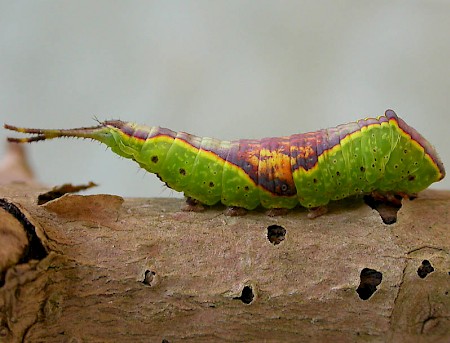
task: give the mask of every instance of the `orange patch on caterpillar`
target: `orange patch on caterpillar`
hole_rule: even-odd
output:
[[[264,149],[260,149],[259,173],[262,174],[269,175],[273,178],[284,180],[292,180],[292,175],[290,157],[289,155],[283,152],[283,149],[272,150]]]
[[[316,153],[312,147],[308,145],[306,146],[291,146],[291,150],[294,151],[298,151],[298,153],[297,158],[301,158],[306,159],[310,157],[315,155]]]

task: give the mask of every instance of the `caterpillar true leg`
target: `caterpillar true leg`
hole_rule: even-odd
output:
[[[205,211],[205,207],[199,201],[194,199],[190,197],[186,197],[185,205],[181,207],[182,212],[183,211],[190,212],[201,212]]]

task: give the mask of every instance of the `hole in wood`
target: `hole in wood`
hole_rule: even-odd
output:
[[[244,303],[246,304],[250,304],[253,300],[254,298],[254,294],[252,289],[251,286],[245,286],[243,289],[240,297],[236,297],[235,299],[239,299],[240,300]]]
[[[277,225],[271,225],[266,229],[268,230],[267,237],[270,242],[275,245],[277,245],[281,243],[285,238],[286,233],[286,229],[281,226]]]
[[[421,266],[420,265],[417,271],[418,276],[423,279],[424,278],[429,274],[433,272],[434,270],[433,266],[431,264],[428,260],[423,260]]]
[[[145,285],[152,286],[155,284],[155,277],[156,273],[155,272],[150,270],[146,270],[144,276],[144,280],[142,281]]]
[[[370,268],[364,268],[360,274],[360,284],[356,291],[362,300],[368,300],[373,294],[377,290],[377,286],[381,283],[382,279],[382,273]]]

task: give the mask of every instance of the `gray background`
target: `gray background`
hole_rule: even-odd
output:
[[[434,144],[445,164],[450,167],[449,135],[450,47],[450,0],[367,1],[358,0],[264,1],[79,1],[0,1],[0,121],[21,126],[63,128],[94,125],[93,116],[103,119],[119,119],[160,126],[223,139],[257,138],[303,132],[336,125],[369,116],[382,115],[387,108],[393,109]],[[132,162],[114,155],[102,145],[85,141],[61,140],[27,146],[39,180],[49,185],[66,182],[83,183],[92,180],[102,185],[91,192],[104,192],[130,196],[175,196],[179,194],[164,187],[155,176],[145,172]],[[449,177],[433,187],[450,189]],[[7,132],[0,129],[0,141],[4,143]]]

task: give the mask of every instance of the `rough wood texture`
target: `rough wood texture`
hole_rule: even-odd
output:
[[[305,211],[299,209],[279,217],[270,217],[256,211],[243,217],[224,217],[221,207],[201,213],[179,212],[183,201],[172,199],[125,199],[110,195],[67,195],[41,206],[36,205],[37,195],[45,189],[17,184],[0,187],[2,198],[20,207],[48,253],[40,256],[33,248],[18,258],[17,250],[24,251],[23,234],[17,233],[17,223],[2,221],[0,236],[3,277],[0,290],[0,341],[5,342],[160,342],[164,339],[170,342],[253,341],[282,342],[298,341],[373,342],[450,342],[450,192],[426,191],[415,200],[405,202],[399,212],[397,224],[384,225],[377,212],[371,209],[360,199],[350,199],[332,205],[328,214],[313,220],[308,219]],[[371,297],[363,301],[356,291],[360,283],[360,273],[366,267],[382,273],[382,280]],[[278,227],[269,236],[280,244],[270,243],[267,230],[270,225],[280,225],[285,231]],[[28,240],[36,243],[36,236],[28,232]],[[427,259],[431,266],[421,264]]]

